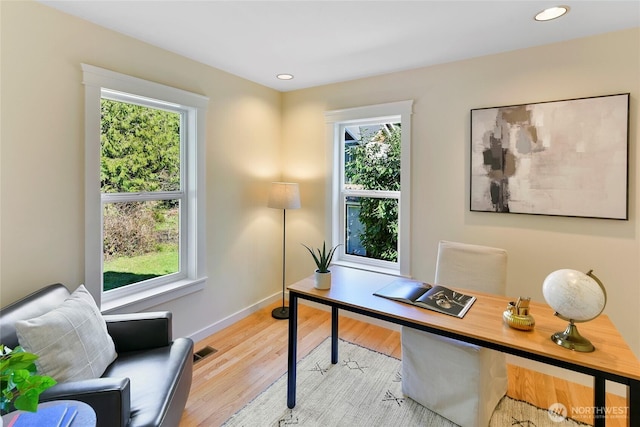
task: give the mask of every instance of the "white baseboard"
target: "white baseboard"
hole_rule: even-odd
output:
[[[556,377],[578,384],[593,387],[593,377],[528,359],[511,355],[507,355],[507,363],[522,367]],[[279,292],[258,302],[223,319],[189,336],[196,342],[202,340],[215,333],[235,323],[253,313],[271,304],[281,298],[281,293]],[[389,322],[350,312],[342,309],[339,313],[344,316],[396,331],[400,331],[400,326],[394,323]],[[606,386],[606,391],[623,397],[627,397],[627,387],[618,383],[607,381]],[[330,311],[330,307],[326,305],[313,302],[302,299],[298,299],[300,303],[325,311]]]
[[[282,298],[282,293],[279,292],[262,300],[225,318],[194,333],[189,336],[196,343],[221,330],[237,322],[255,312]]]

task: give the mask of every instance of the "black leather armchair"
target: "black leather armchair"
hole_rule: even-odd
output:
[[[118,315],[104,315],[108,331],[114,341],[118,357],[106,370],[101,378],[57,384],[42,394],[40,401],[68,399],[81,401],[90,405],[97,413],[97,427],[170,427],[178,425],[188,397],[192,380],[193,358],[193,341],[188,338],[172,339],[171,312],[155,312]],[[14,322],[39,316],[60,305],[71,293],[62,284],[54,284],[46,287],[0,310],[0,342],[12,348],[18,345]]]

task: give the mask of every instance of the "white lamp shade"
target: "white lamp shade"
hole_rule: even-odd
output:
[[[300,208],[300,202],[299,187],[297,183],[281,182],[273,182],[271,185],[268,202],[268,207],[279,209],[296,209]]]

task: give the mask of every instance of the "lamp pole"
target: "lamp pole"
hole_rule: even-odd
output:
[[[282,255],[282,306],[274,309],[272,312],[272,316],[277,319],[288,319],[289,315],[289,308],[285,306],[285,283],[286,261],[285,257],[286,251],[286,209],[283,209],[283,232]]]
[[[289,308],[285,306],[285,286],[286,264],[286,210],[300,208],[300,203],[299,188],[297,183],[281,182],[272,182],[268,202],[268,207],[275,208],[283,210],[283,231],[282,254],[282,306],[275,308],[272,312],[272,316],[277,319],[289,319]]]

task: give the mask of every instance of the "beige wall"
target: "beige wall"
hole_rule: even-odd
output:
[[[275,91],[113,32],[34,2],[0,2],[1,6],[1,173],[1,236],[0,307],[51,282],[63,282],[73,289],[84,281],[84,119],[81,63],[86,63],[208,96],[210,100],[207,118],[207,199],[208,281],[205,290],[158,307],[174,311],[174,332],[181,335],[193,333],[278,292],[281,285],[279,247],[281,212],[265,207],[269,181],[280,179],[281,121],[281,94]]]
[[[559,268],[594,269],[608,289],[608,304],[606,311],[636,353],[640,356],[640,293],[637,179],[638,149],[638,98],[640,94],[640,29],[634,29],[600,36],[343,83],[286,93],[283,98],[284,174],[289,179],[300,181],[302,197],[307,209],[299,214],[300,223],[295,232],[299,241],[318,242],[331,236],[325,224],[326,204],[326,153],[323,111],[412,99],[415,101],[412,123],[412,239],[411,268],[414,277],[427,281],[433,279],[437,241],[444,239],[503,247],[509,251],[508,294],[514,297],[531,295],[535,300],[543,301],[541,286],[546,275]],[[630,221],[483,213],[469,212],[469,155],[470,109],[524,103],[631,92],[630,157]],[[311,271],[303,251],[290,255],[291,280],[305,276]]]
[[[508,294],[529,295],[541,301],[541,282],[548,273],[558,268],[595,269],[609,290],[608,313],[634,350],[640,355],[640,272],[636,190],[638,153],[638,96],[640,92],[640,29],[633,30],[383,76],[282,94],[32,2],[0,2],[0,123],[0,219],[0,306],[49,283],[59,281],[74,287],[83,282],[84,267],[83,132],[83,90],[80,66],[83,62],[209,96],[210,101],[207,123],[207,213],[208,280],[205,290],[158,307],[173,311],[176,334],[192,334],[279,292],[281,212],[265,208],[269,181],[282,178],[300,181],[303,208],[287,213],[287,283],[308,275],[313,267],[300,242],[313,244],[330,235],[326,225],[327,170],[323,111],[410,99],[414,100],[412,163],[412,272],[415,277],[429,281],[433,276],[437,240],[448,239],[505,247],[510,253]],[[468,212],[469,110],[473,108],[608,94],[631,92],[630,221],[474,213]]]

